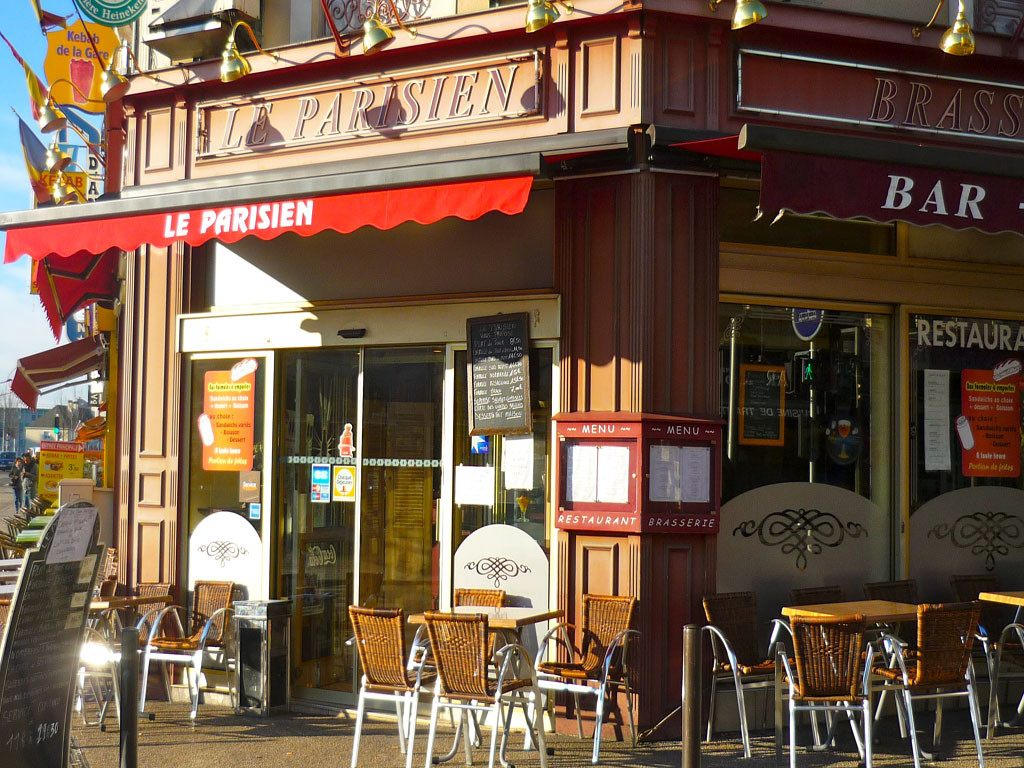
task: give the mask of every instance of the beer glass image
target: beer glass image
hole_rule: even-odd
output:
[[[962,414],[956,418],[956,429],[959,440],[963,449],[969,451],[974,448],[975,442],[971,426],[966,416]]]
[[[205,412],[200,414],[197,420],[197,425],[199,432],[201,441],[203,445],[208,447],[212,445],[214,441],[214,430],[209,416]]]
[[[92,61],[83,59],[72,59],[70,63],[70,80],[75,86],[72,90],[74,104],[86,104],[89,100],[85,97],[91,97],[91,93],[95,69]]]

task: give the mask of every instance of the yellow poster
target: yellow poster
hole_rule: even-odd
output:
[[[332,485],[332,501],[355,501],[355,483],[356,477],[355,466],[335,465],[332,468],[333,472]]]
[[[59,482],[64,479],[84,477],[84,443],[49,441],[44,440],[41,444],[39,455],[37,492],[39,496],[56,501],[59,494]]]
[[[59,29],[48,33],[48,50],[44,63],[44,72],[53,98],[58,104],[74,106],[91,113],[102,113],[105,109],[100,92],[100,76],[119,44],[119,40],[113,28],[97,25],[89,25],[88,30],[92,39],[92,43],[80,23],[66,29]],[[96,50],[102,59],[97,61]]]

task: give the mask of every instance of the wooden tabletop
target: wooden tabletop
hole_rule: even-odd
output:
[[[117,596],[92,600],[89,608],[90,612],[98,612],[105,611],[112,608],[117,609],[132,607],[141,605],[166,602],[167,603],[174,602],[171,596],[164,595],[162,596]]]
[[[861,600],[844,602],[798,606],[787,606],[782,609],[783,615],[788,617],[823,618],[861,614],[867,622],[894,622],[916,620],[918,605],[882,600]]]
[[[485,614],[488,618],[488,624],[490,628],[512,630],[517,630],[525,626],[562,617],[562,611],[556,609],[550,610],[543,610],[531,607],[494,607],[472,606],[458,606],[451,611],[460,614]],[[422,612],[408,616],[408,621],[413,624],[425,624],[425,616]]]
[[[1003,591],[999,592],[982,592],[977,596],[980,600],[1010,605],[1020,607],[1024,607],[1024,591]]]

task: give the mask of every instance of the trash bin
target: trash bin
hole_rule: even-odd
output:
[[[238,711],[258,711],[261,716],[267,716],[276,708],[288,708],[290,700],[289,659],[290,655],[290,625],[292,605],[290,600],[255,600],[233,602],[237,664]]]

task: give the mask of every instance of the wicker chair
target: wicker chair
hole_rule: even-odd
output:
[[[867,583],[863,586],[865,598],[871,600],[883,600],[918,605],[918,593],[916,581],[912,579],[904,580]]]
[[[627,656],[629,636],[640,634],[631,628],[637,598],[626,596],[609,596],[585,594],[583,598],[583,617],[580,647],[578,653],[570,640],[568,630],[572,625],[559,624],[542,638],[537,655],[538,659],[546,658],[547,643],[552,640],[568,654],[569,661],[543,662],[537,664],[539,683],[544,690],[573,693],[579,737],[583,738],[579,699],[582,694],[596,697],[592,760],[595,765],[598,761],[605,701],[609,694],[614,697],[620,689],[625,692],[633,746],[637,743]]]
[[[0,637],[1,639],[8,620],[11,606],[11,600],[8,598],[2,598],[0,601]]]
[[[968,700],[980,766],[984,765],[980,735],[980,715],[971,656],[971,651],[977,630],[979,607],[978,602],[944,604],[923,604],[918,606],[918,650],[910,659],[906,658],[899,637],[883,635],[887,650],[895,658],[896,666],[876,666],[872,672],[884,679],[883,688],[903,692],[901,715],[907,719],[912,745],[915,768],[919,768],[922,754],[927,760],[933,757],[920,749],[914,724],[913,699],[936,699],[934,744],[940,743],[941,705],[945,698],[965,696]]]
[[[190,665],[195,681],[195,691],[187,671],[186,676],[191,703],[191,718],[195,719],[199,702],[203,659],[206,651],[215,648],[223,649],[226,643],[234,584],[230,582],[206,581],[197,581],[194,586],[192,610],[188,624],[192,634],[185,635],[181,618],[185,608],[177,605],[167,606],[157,613],[143,650],[142,665],[142,681],[140,693],[140,712],[144,711],[150,661],[162,661],[166,688],[170,692],[170,681],[167,669],[168,664]],[[172,636],[164,631],[163,622],[172,615],[175,629],[180,636]]]
[[[734,592],[704,596],[703,604],[708,624],[703,629],[711,635],[713,656],[711,693],[706,740],[710,741],[713,731],[717,692],[725,685],[732,684],[736,697],[745,759],[751,757],[749,730],[747,722],[744,692],[748,690],[775,687],[775,662],[770,653],[766,656],[758,650],[758,638],[756,598],[753,592]],[[775,619],[775,627],[789,629],[784,622]]]
[[[433,679],[433,673],[425,673],[421,665],[411,671],[406,668],[405,619],[402,609],[382,610],[349,605],[349,616],[355,635],[355,641],[363,674],[361,680],[357,709],[351,766],[357,768],[361,731],[365,710],[365,704],[368,699],[394,702],[398,719],[399,748],[406,756],[406,767],[411,768],[415,733],[416,714],[422,686]]]
[[[794,589],[790,591],[790,605],[795,606],[800,606],[841,602],[843,599],[843,592],[841,587],[837,585]]]
[[[438,714],[442,706],[462,713],[451,752],[441,761],[450,758],[458,748],[459,736],[463,736],[467,765],[471,762],[471,728],[466,727],[467,714],[478,712],[493,713],[494,725],[492,730],[488,766],[493,768],[499,727],[502,731],[501,746],[502,765],[507,763],[504,757],[509,725],[516,703],[521,706],[528,721],[533,709],[532,732],[540,757],[540,765],[545,768],[547,764],[542,718],[541,696],[537,677],[527,651],[519,644],[508,644],[498,652],[502,664],[495,674],[490,674],[493,665],[488,650],[488,623],[486,615],[427,612],[425,618],[433,656],[438,672],[432,704],[425,766],[430,767],[432,760]],[[515,669],[526,677],[512,676]],[[504,714],[504,705],[508,705],[508,712]]]
[[[506,603],[506,591],[496,589],[479,589],[457,588],[454,592],[453,605],[458,606],[503,607]]]
[[[841,711],[848,714],[858,750],[867,768],[872,766],[871,742],[870,651],[865,657],[865,623],[861,615],[830,618],[810,618],[792,617],[791,622],[796,670],[795,675],[788,659],[782,657],[789,685],[789,721],[790,765],[796,766],[796,713],[802,711],[813,713]],[[860,709],[863,731],[863,739],[854,724],[853,713]],[[826,741],[831,742],[833,737],[831,730]]]

